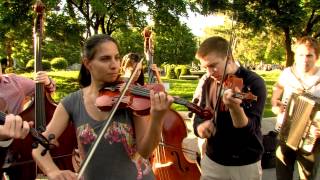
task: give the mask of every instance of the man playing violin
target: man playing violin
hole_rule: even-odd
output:
[[[200,100],[200,106],[204,108],[208,108],[215,112],[214,119],[203,119],[196,115],[193,122],[194,132],[198,137],[207,139],[206,152],[201,161],[201,168],[202,172],[201,179],[205,180],[210,179],[225,179],[248,180],[258,180],[262,178],[261,159],[263,151],[261,127],[261,122],[266,96],[266,87],[263,79],[253,72],[246,69],[238,64],[233,58],[228,41],[221,37],[214,36],[205,40],[200,46],[196,54],[196,58],[200,60],[201,65],[206,69],[208,76],[203,82]],[[225,84],[224,75],[234,75],[243,80],[243,84],[233,88],[221,86],[220,83]],[[240,92],[252,92],[253,95],[257,96],[257,100],[250,103],[244,99],[240,99],[234,95]]]

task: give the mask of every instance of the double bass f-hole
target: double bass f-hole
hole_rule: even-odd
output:
[[[200,172],[198,168],[195,163],[191,163],[185,158],[184,154],[184,150],[182,147],[182,142],[185,137],[187,137],[187,128],[185,123],[182,117],[174,110],[171,109],[165,114],[163,126],[161,134],[160,143],[154,151],[152,158],[150,158],[152,164],[152,168],[157,180],[166,180],[177,179],[192,180],[200,178]],[[154,74],[156,76],[158,83],[161,83],[161,79],[156,67],[153,63],[153,52],[154,52],[152,40],[152,32],[147,28],[145,28],[143,33],[144,37],[144,45],[146,58],[148,63],[148,67],[149,83],[147,86],[154,86],[155,82]],[[196,105],[193,105],[190,103],[177,97],[174,97],[174,102],[180,104],[185,105],[189,108],[195,109],[195,112],[202,113],[200,108],[196,108]],[[210,112],[205,114],[210,116]]]

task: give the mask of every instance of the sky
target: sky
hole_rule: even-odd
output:
[[[188,27],[192,30],[192,33],[196,36],[201,36],[205,33],[203,31],[205,27],[209,27],[213,26],[222,25],[224,24],[224,17],[222,16],[214,16],[216,15],[205,16],[198,14],[194,14],[196,13],[189,12],[189,17],[187,18],[181,18],[181,21],[186,23]]]

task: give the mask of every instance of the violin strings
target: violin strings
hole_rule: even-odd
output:
[[[150,90],[140,86],[134,85],[133,85],[131,89],[130,88],[131,93],[138,95],[145,96],[145,97],[149,97],[150,95]],[[174,97],[174,102],[178,104],[184,105],[188,103],[188,101],[184,99],[180,98]]]
[[[150,96],[150,90],[146,89],[146,88],[135,85],[134,85],[130,88],[130,92],[137,95],[146,96],[146,97]]]
[[[181,147],[178,147],[174,145],[163,143],[165,142],[160,142],[160,145],[170,147],[168,148],[176,149],[180,149],[184,152],[190,154],[198,153],[196,151],[189,149]]]

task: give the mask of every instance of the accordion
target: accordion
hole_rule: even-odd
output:
[[[299,150],[306,153],[311,153],[316,143],[316,138],[310,133],[312,129],[320,123],[320,113],[319,109],[320,105],[320,98],[314,96],[310,94],[305,93],[303,94],[299,94],[293,93],[288,102],[279,136],[281,142],[285,142],[287,146],[294,150]]]

